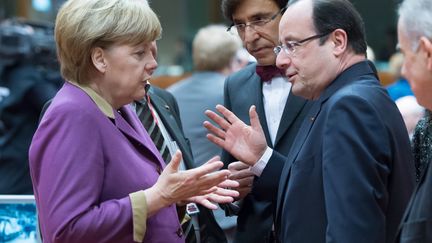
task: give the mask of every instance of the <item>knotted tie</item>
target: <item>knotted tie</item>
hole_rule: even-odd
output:
[[[272,78],[276,76],[280,76],[281,74],[281,70],[277,67],[273,65],[268,65],[270,66],[256,66],[256,71],[257,73],[260,77],[263,82],[267,82],[271,81]]]
[[[137,114],[142,123],[162,156],[166,164],[171,161],[171,156],[166,142],[159,127],[158,123],[155,117],[155,114],[151,105],[150,96],[146,95],[146,99],[141,102],[136,102]]]

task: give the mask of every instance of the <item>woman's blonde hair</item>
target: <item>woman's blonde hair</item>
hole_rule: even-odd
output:
[[[123,44],[138,45],[142,43],[154,41],[160,37],[162,30],[160,23],[156,15],[149,6],[147,0],[68,0],[60,9],[57,15],[55,27],[55,36],[58,58],[61,65],[61,73],[66,80],[82,83],[88,78],[90,73],[94,68],[91,61],[91,54],[92,48],[96,47],[107,48],[114,44]]]

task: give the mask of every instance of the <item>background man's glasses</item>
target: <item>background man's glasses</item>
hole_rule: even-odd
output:
[[[277,55],[283,50],[288,56],[292,56],[295,52],[297,48],[308,41],[309,41],[323,37],[330,34],[331,33],[325,33],[323,34],[319,34],[311,36],[299,41],[289,41],[284,44],[274,47],[273,52]]]
[[[238,34],[243,37],[246,30],[246,27],[250,27],[256,31],[260,31],[266,24],[274,20],[278,15],[283,14],[286,9],[286,7],[280,10],[275,14],[272,16],[267,18],[263,18],[246,23],[233,24],[226,30],[229,32],[234,34]]]

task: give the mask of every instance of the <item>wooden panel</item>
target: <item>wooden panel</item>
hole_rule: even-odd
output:
[[[152,78],[150,81],[151,84],[164,89],[177,82],[190,76],[192,74],[188,73],[186,73],[184,74],[179,76],[175,76],[163,75]]]
[[[385,86],[386,86],[395,82],[396,81],[395,77],[389,72],[382,71],[378,72],[378,75],[382,85]]]

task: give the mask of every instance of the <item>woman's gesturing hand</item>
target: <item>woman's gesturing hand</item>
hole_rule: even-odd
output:
[[[227,179],[230,174],[229,170],[219,170],[223,165],[218,156],[214,157],[206,163],[194,169],[179,171],[179,167],[182,157],[180,151],[177,151],[158,179],[155,185],[145,191],[148,205],[148,213],[152,214],[161,208],[180,201],[193,201],[210,208],[217,207],[210,202],[224,202],[233,200],[231,195],[237,194],[231,190],[225,189],[222,187],[234,187],[239,184]]]

